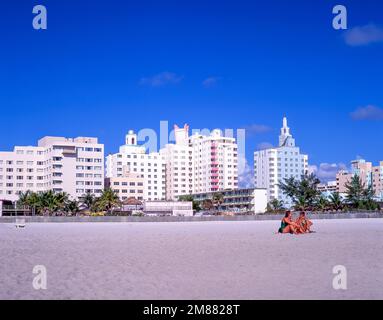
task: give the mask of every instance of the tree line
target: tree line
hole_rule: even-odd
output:
[[[76,215],[82,210],[95,213],[100,212],[112,213],[113,209],[121,206],[121,202],[117,194],[111,189],[105,189],[99,197],[97,197],[90,193],[84,194],[79,201],[70,199],[69,194],[64,192],[58,193],[51,191],[52,190],[38,193],[29,191],[20,194],[17,204],[19,206],[29,206],[33,212],[38,215]]]
[[[329,197],[324,196],[318,189],[320,181],[314,174],[305,176],[300,180],[292,177],[279,184],[280,190],[293,202],[293,209],[300,211],[321,211],[319,212],[331,211],[362,210],[373,211],[381,209],[380,205],[375,199],[374,191],[372,185],[366,186],[358,175],[354,175],[352,179],[345,186],[346,190],[344,198],[340,193],[336,192],[332,193]],[[285,208],[283,201],[275,199],[268,203],[267,211],[275,213],[281,212],[290,208]]]

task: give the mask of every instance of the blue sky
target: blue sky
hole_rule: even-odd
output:
[[[287,116],[297,142],[310,157],[310,164],[317,166],[321,177],[328,180],[339,167],[360,156],[376,163],[382,159],[383,117],[383,5],[381,1],[340,1],[348,10],[348,31],[337,31],[332,28],[332,9],[339,1],[276,1],[144,1],[73,1],[20,1],[3,3],[0,24],[1,45],[0,56],[0,105],[1,109],[0,150],[9,150],[15,145],[33,145],[43,135],[78,136],[98,136],[105,145],[107,152],[115,152],[129,129],[153,128],[158,131],[160,120],[181,125],[186,122],[193,128],[251,128],[247,138],[247,159],[252,167],[252,153],[262,145],[276,144],[283,115]],[[48,9],[48,30],[38,32],[32,28],[32,7],[43,3]]]

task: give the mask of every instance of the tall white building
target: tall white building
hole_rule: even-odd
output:
[[[122,178],[126,172],[141,174],[144,179],[144,194],[143,199],[148,201],[159,200],[176,200],[179,196],[207,192],[214,192],[238,189],[238,148],[234,138],[224,137],[220,130],[215,130],[209,135],[195,134],[189,138],[189,126],[185,125],[182,129],[175,125],[175,143],[165,145],[158,153],[146,154],[145,148],[137,145],[137,136],[131,130],[126,138],[126,144],[120,147],[119,153],[107,156],[106,178]]]
[[[166,199],[166,166],[164,158],[158,153],[146,153],[146,148],[137,144],[137,136],[133,131],[129,131],[127,136],[125,145],[121,146],[118,153],[107,156],[106,167],[106,174],[107,178],[121,178],[127,173],[137,174],[144,179],[144,190],[143,199],[151,201]]]
[[[194,188],[193,154],[193,148],[189,146],[189,126],[187,124],[182,128],[175,126],[174,130],[175,134],[175,144],[167,144],[160,152],[164,159],[166,164],[166,198],[169,200],[175,200],[178,196],[183,195],[193,194]]]
[[[275,199],[282,200],[287,207],[291,206],[292,204],[289,198],[282,193],[278,185],[286,179],[293,177],[298,180],[308,173],[308,156],[300,153],[300,148],[296,146],[295,140],[292,135],[288,126],[287,120],[286,116],[283,120],[283,125],[279,139],[279,146],[276,148],[272,148],[255,152],[254,157],[255,185],[256,188],[266,188],[268,192],[268,201]]]
[[[189,145],[192,149],[193,153],[194,189],[194,193],[217,192],[227,190],[233,190],[238,189],[238,146],[234,137],[232,138],[223,136],[221,130],[215,129],[208,137],[200,134],[195,134],[189,138]]]
[[[97,138],[78,137],[74,139],[61,137],[45,137],[38,142],[38,146],[30,146],[22,147],[16,146],[12,152],[0,152],[0,199],[15,201],[19,199],[19,193],[28,191],[39,192],[51,190],[55,192],[67,192],[72,198],[77,199],[87,192],[98,195],[104,190],[104,144],[99,144]]]
[[[189,126],[185,125],[182,129],[175,125],[175,137],[176,143],[166,145],[160,152],[163,156],[166,162],[166,173],[167,199],[171,200],[175,200],[181,195],[188,195],[200,193],[214,192],[238,189],[238,147],[234,138],[224,137],[220,130],[216,129],[209,135],[195,134],[189,137]]]

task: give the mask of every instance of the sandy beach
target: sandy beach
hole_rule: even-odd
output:
[[[25,229],[17,229],[11,224],[0,224],[0,299],[214,299],[383,299],[383,219],[356,219],[352,220],[332,220],[314,221],[317,233],[303,236],[275,235],[279,222],[227,222],[183,223],[94,223],[28,224]],[[348,273],[348,291],[333,290],[333,268],[336,264],[346,266]],[[35,291],[32,286],[33,276],[32,271],[35,265],[44,265],[47,269],[48,290]]]

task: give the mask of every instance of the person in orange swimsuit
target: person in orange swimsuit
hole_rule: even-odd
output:
[[[312,233],[311,228],[313,225],[313,224],[307,217],[305,212],[303,210],[295,223],[297,224],[299,228],[302,233]]]

